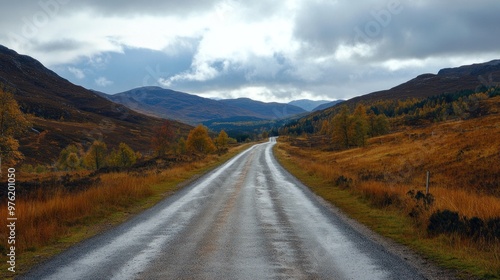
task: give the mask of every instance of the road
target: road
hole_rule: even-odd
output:
[[[352,228],[325,206],[304,186],[282,168],[271,153],[276,140],[272,139],[267,143],[255,145],[215,170],[126,223],[77,245],[30,271],[23,279],[282,279],[423,279],[420,273],[400,258],[390,253],[383,247]]]

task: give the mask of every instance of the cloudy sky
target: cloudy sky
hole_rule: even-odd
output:
[[[344,99],[395,86],[423,73],[435,73],[442,68],[487,61],[500,58],[500,16],[500,0],[358,0],[257,0],[253,1],[219,0],[194,1],[152,0],[133,1],[129,0],[86,0],[19,0],[2,2],[0,13],[0,43],[20,53],[32,56],[65,78],[84,87],[110,93],[116,93],[140,86],[160,86],[203,96],[228,98],[247,97],[265,101],[287,101],[304,98],[315,99]]]

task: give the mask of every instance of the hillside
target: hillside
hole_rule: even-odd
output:
[[[113,101],[126,106],[136,111],[160,117],[178,120],[189,123],[194,124],[213,119],[217,119],[228,118],[238,116],[243,116],[262,117],[252,112],[233,106],[229,106],[218,101],[189,94],[159,87],[141,87],[124,92],[112,95],[108,95],[108,98]]]
[[[271,120],[289,117],[289,116],[306,112],[304,109],[291,105],[279,103],[268,103],[256,101],[246,98],[217,100],[205,98],[199,96],[186,93],[158,87],[141,87],[124,92],[112,95],[108,95],[97,92],[96,93],[117,103],[121,104],[138,112],[164,118],[174,119],[193,124],[215,120],[242,117],[247,117]]]
[[[295,100],[288,103],[289,105],[293,105],[301,108],[307,111],[312,111],[319,106],[323,105],[324,104],[329,103],[332,101],[324,100],[313,100],[305,99],[301,99],[299,100]]]
[[[62,78],[31,57],[19,54],[3,46],[0,46],[0,83],[5,90],[13,93],[20,106],[22,111],[32,115],[33,130],[20,141],[20,149],[30,163],[52,163],[57,157],[61,149],[71,143],[80,143],[85,144],[96,139],[102,139],[110,146],[116,146],[121,141],[125,142],[135,149],[144,152],[148,151],[153,128],[161,123],[160,119],[146,116],[133,111],[121,105],[116,104],[82,87],[77,86]],[[176,126],[184,132],[188,132],[189,126],[176,122]]]
[[[337,100],[335,101],[334,101],[326,103],[319,105],[311,110],[312,111],[318,111],[326,109],[334,106],[345,101],[346,100]]]
[[[230,99],[220,100],[219,102],[230,106],[240,108],[240,110],[247,110],[252,112],[257,115],[261,118],[271,120],[286,118],[288,117],[306,112],[305,110],[299,107],[292,105],[281,103],[273,102],[267,103],[253,100],[249,98],[239,98],[237,99]]]
[[[489,62],[463,66],[455,68],[448,68],[440,70],[437,74],[422,74],[404,83],[387,90],[378,91],[350,99],[341,104],[354,108],[358,103],[371,104],[381,101],[394,101],[412,99],[422,99],[447,93],[455,93],[461,91],[475,91],[486,88],[496,86],[500,86],[500,60],[494,60]],[[302,121],[324,119],[331,118],[339,106],[338,105],[314,112],[303,118]]]

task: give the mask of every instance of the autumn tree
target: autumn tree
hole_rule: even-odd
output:
[[[223,130],[221,130],[217,138],[215,138],[214,143],[218,153],[220,155],[221,153],[226,151],[228,146],[229,141],[229,137],[227,133]]]
[[[366,112],[366,108],[360,104],[356,108],[352,116],[352,122],[351,120],[352,130],[351,128],[352,135],[351,140],[352,138],[352,143],[356,146],[363,146],[366,144],[366,140],[368,135],[369,128],[368,123],[368,118]]]
[[[187,150],[191,152],[196,153],[207,154],[212,152],[216,149],[208,133],[208,129],[204,126],[200,124],[196,127],[190,131],[186,143]]]
[[[265,131],[263,131],[262,134],[262,139],[266,139],[269,138],[269,132]]]
[[[333,135],[332,140],[335,145],[341,148],[348,148],[351,144],[352,138],[351,140],[352,131],[351,133],[352,125],[352,118],[350,115],[348,107],[345,105],[343,105],[339,113],[334,117],[332,121],[333,129]]]
[[[135,164],[137,160],[137,156],[133,149],[126,144],[124,143],[120,143],[118,149],[114,149],[111,153],[108,158],[108,163],[110,166],[123,167],[129,167]]]
[[[21,111],[18,104],[11,93],[6,92],[0,87],[0,160],[13,164],[23,159],[22,153],[18,150],[19,146],[19,142],[15,138],[26,130],[30,125],[25,115]]]
[[[89,168],[92,169],[97,170],[103,167],[104,167],[106,160],[107,146],[104,142],[96,140],[93,143],[85,155],[84,160],[85,165]]]
[[[59,155],[58,162],[57,160],[56,167],[60,170],[77,170],[81,165],[81,159],[79,155],[79,149],[74,145],[69,145],[61,151]]]
[[[179,154],[186,154],[187,150],[186,141],[184,137],[182,137],[178,139],[176,149],[176,153]]]
[[[162,156],[168,153],[170,149],[175,140],[175,133],[173,125],[170,120],[165,120],[161,126],[157,128],[151,142],[152,147],[158,156]]]
[[[387,117],[383,114],[376,115],[373,111],[370,111],[367,116],[368,116],[369,136],[372,137],[383,135],[388,133],[389,131],[389,121]]]

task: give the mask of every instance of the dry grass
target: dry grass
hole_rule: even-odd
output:
[[[469,239],[456,236],[429,236],[426,231],[430,215],[436,211],[448,209],[468,218],[477,217],[484,220],[500,217],[500,115],[493,115],[472,120],[435,124],[425,128],[413,129],[409,128],[397,133],[371,139],[366,147],[342,151],[327,151],[317,148],[299,147],[291,146],[287,139],[281,139],[279,146],[283,158],[302,168],[308,176],[314,177],[321,181],[314,190],[320,195],[345,189],[372,207],[396,213],[407,220],[413,230],[412,238],[417,238],[417,247],[423,246],[422,250],[430,255],[434,254],[434,247],[442,245],[441,255],[436,258],[473,262],[476,270],[468,268],[463,264],[452,264],[444,260],[445,265],[462,268],[472,273],[486,277],[493,275],[500,277],[500,242],[473,241]],[[406,194],[411,190],[425,191],[426,170],[431,172],[430,192],[435,198],[434,202],[427,210],[421,211],[416,219],[408,219],[408,214],[417,206],[417,202]],[[425,248],[419,241],[432,240],[430,247]],[[407,237],[401,236],[397,239],[413,244],[412,240],[404,241]],[[341,176],[349,181],[340,180]]]
[[[60,190],[53,191],[50,195],[40,191],[29,197],[17,197],[16,204],[16,215],[18,219],[16,223],[16,252],[21,271],[26,271],[30,266],[39,261],[40,256],[46,258],[81,240],[89,237],[113,225],[124,221],[131,215],[151,206],[166,196],[177,190],[181,183],[222,163],[249,145],[232,148],[228,154],[221,156],[211,155],[200,161],[187,163],[181,163],[171,168],[160,171],[154,170],[142,174],[130,173],[112,173],[100,175],[100,183],[81,192],[71,192]],[[0,227],[0,240],[7,240],[8,232],[6,227]],[[3,203],[0,208],[0,217],[7,217],[7,207]],[[4,274],[7,270],[5,264],[0,266],[2,270],[0,278],[13,276]],[[2,254],[6,253],[6,247],[0,247]]]

